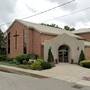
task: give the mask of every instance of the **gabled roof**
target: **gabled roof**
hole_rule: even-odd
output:
[[[14,22],[16,21],[24,25],[29,28],[31,28],[38,31],[39,32],[44,34],[55,35],[59,35],[65,33],[73,37],[80,39],[85,39],[81,37],[77,35],[76,35],[70,31],[66,31],[66,30],[52,27],[46,26],[39,24],[34,23],[22,20],[17,20],[17,18]],[[11,26],[12,26],[12,25],[11,24]]]
[[[89,33],[90,32],[90,28],[81,28],[83,29],[79,29],[74,31],[71,31],[76,34],[85,33]]]

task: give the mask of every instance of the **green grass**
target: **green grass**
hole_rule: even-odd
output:
[[[4,65],[17,67],[19,68],[30,69],[32,69],[29,67],[31,66],[27,64],[27,65],[22,64],[16,65],[16,63],[12,61],[0,61],[0,65]]]
[[[0,61],[0,64],[3,65],[14,66],[16,66],[16,64],[12,62],[2,61]]]

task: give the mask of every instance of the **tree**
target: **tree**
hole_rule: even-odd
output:
[[[53,24],[49,24],[41,23],[41,25],[49,26],[52,27],[61,29],[58,25],[51,23]]]
[[[70,31],[74,31],[76,29],[74,28],[70,28]]]
[[[1,30],[0,28],[0,54],[6,54],[5,44],[4,39],[4,34]]]
[[[82,49],[79,57],[79,62],[77,63],[79,63],[84,60],[85,60],[85,55],[83,51]]]
[[[3,42],[4,36],[3,32],[0,30],[0,49],[3,45]]]
[[[54,62],[54,58],[52,53],[51,50],[51,46],[48,51],[48,57],[47,61],[51,63],[52,62]]]
[[[76,29],[74,28],[70,28],[70,27],[66,25],[65,27],[64,25],[64,29],[68,31],[74,31]]]
[[[70,27],[68,26],[64,26],[64,29],[69,31],[70,29]]]

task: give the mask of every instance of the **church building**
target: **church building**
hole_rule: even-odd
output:
[[[8,29],[7,32],[7,38],[6,43],[7,41],[7,56],[9,57],[13,57],[22,54],[36,54],[40,57],[41,57],[45,60],[47,60],[48,56],[48,50],[51,48],[52,53],[54,57],[54,60],[58,59],[57,60],[60,62],[68,62],[70,63],[72,59],[75,62],[73,63],[78,63],[78,61],[81,50],[83,50],[85,54],[86,58],[90,58],[90,31],[89,29],[87,33],[87,31],[82,33],[82,31],[80,32],[78,32],[79,30],[73,32],[67,31],[63,29],[56,28],[42,25],[25,21],[21,20],[15,20]]]

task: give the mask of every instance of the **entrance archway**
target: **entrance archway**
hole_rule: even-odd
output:
[[[58,54],[59,62],[68,62],[69,56],[69,46],[65,45],[63,45],[59,47],[58,50]]]

